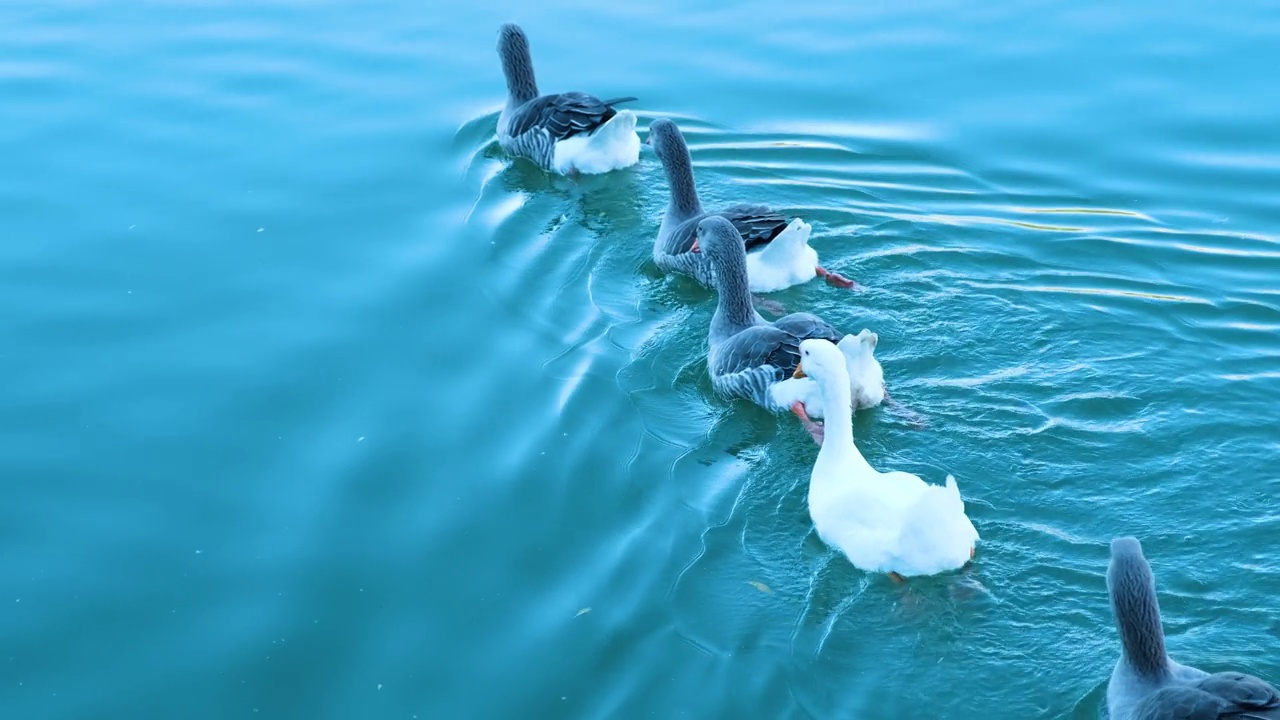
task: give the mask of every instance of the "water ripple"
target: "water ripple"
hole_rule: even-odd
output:
[[[926,422],[913,424],[888,406],[856,415],[854,435],[870,462],[937,481],[954,472],[983,541],[970,568],[901,586],[854,568],[813,533],[805,496],[816,448],[794,420],[713,396],[704,361],[713,294],[655,269],[649,255],[667,189],[654,155],[609,177],[558,178],[506,157],[493,137],[502,90],[492,31],[514,8],[223,2],[8,6],[0,32],[7,137],[0,183],[0,364],[10,388],[0,434],[7,497],[0,507],[7,716],[626,717],[906,717],[927,705],[937,717],[1098,717],[1115,652],[1104,575],[1111,536],[1140,535],[1156,569],[1172,653],[1207,668],[1241,667],[1275,678],[1280,565],[1272,558],[1276,399],[1280,399],[1274,84],[1267,70],[1278,20],[1260,8],[1127,8],[1123,14],[1069,3],[818,6],[549,5],[526,17],[543,86],[640,97],[641,128],[663,113],[686,129],[705,202],[763,202],[810,219],[823,262],[860,280],[857,294],[810,283],[775,295],[790,310],[813,310],[845,329],[874,328],[893,398]],[[769,17],[770,33],[742,34],[742,17]]]

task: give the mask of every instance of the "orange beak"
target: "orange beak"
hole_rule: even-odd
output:
[[[689,251],[693,253],[700,253],[701,251],[697,237],[695,236],[694,240],[691,246]]]
[[[796,369],[793,375],[793,378],[800,379],[808,377],[803,370],[802,364],[798,364]]]

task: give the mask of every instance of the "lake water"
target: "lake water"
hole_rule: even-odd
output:
[[[1157,574],[1172,654],[1192,664],[1280,678],[1280,487],[1280,131],[1280,15],[1266,2],[811,3],[548,3],[294,2],[17,2],[0,8],[0,478],[0,715],[9,718],[1097,718],[1118,647],[1103,580],[1112,536],[1140,536]],[[890,408],[858,414],[854,434],[875,466],[957,479],[983,541],[969,570],[901,584],[856,570],[816,539],[804,499],[815,447],[796,421],[712,396],[703,360],[713,296],[687,280],[660,276],[649,256],[668,190],[655,156],[611,176],[559,179],[503,157],[493,133],[505,90],[494,49],[497,25],[510,19],[527,28],[542,89],[639,96],[640,123],[670,115],[686,130],[706,202],[763,201],[812,221],[823,262],[865,286],[853,294],[814,282],[773,296],[789,309],[813,309],[846,330],[873,329],[893,396],[926,420],[921,430]]]

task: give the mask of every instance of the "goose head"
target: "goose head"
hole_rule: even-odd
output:
[[[825,339],[808,339],[800,342],[800,362],[792,377],[799,378],[811,377],[821,388],[848,386],[849,379],[845,356],[836,345]]]

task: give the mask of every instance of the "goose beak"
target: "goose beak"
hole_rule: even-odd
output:
[[[793,378],[798,379],[806,378],[807,376],[803,370],[802,364],[798,364],[796,369],[793,375]]]
[[[690,248],[690,252],[695,253],[700,253],[701,249],[699,243],[698,238],[695,236],[694,240]]]

